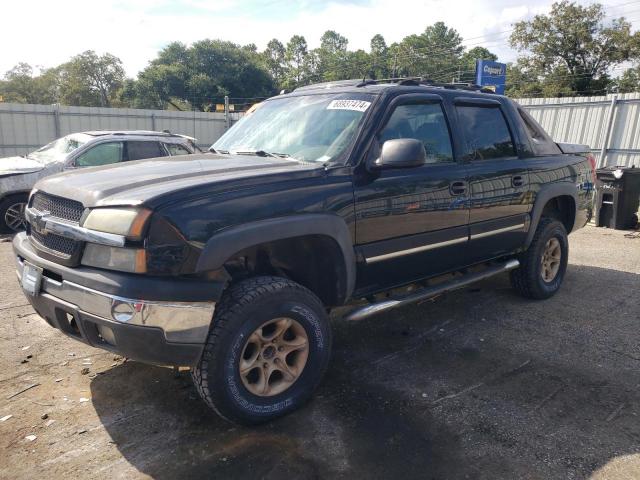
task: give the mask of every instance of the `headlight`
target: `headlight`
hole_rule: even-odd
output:
[[[126,208],[96,208],[91,210],[85,219],[82,225],[85,228],[93,230],[125,236],[129,239],[134,240],[141,240],[144,232],[144,228],[152,211],[146,209]]]
[[[89,243],[87,243],[85,247],[81,262],[83,265],[134,273],[146,273],[146,253],[144,249],[128,248],[113,247]]]

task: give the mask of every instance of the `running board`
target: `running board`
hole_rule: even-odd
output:
[[[520,264],[518,260],[513,259],[503,263],[489,267],[485,270],[464,275],[448,282],[425,288],[398,299],[390,299],[371,304],[355,309],[344,318],[349,321],[355,321],[362,320],[373,315],[434,297],[441,294],[464,287],[475,282],[518,268]]]

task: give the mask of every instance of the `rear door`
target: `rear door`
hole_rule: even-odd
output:
[[[127,144],[127,156],[129,161],[151,158],[167,156],[167,154],[158,141],[131,140],[126,142]]]
[[[529,213],[530,203],[526,195],[529,189],[529,179],[526,161],[518,156],[514,134],[511,130],[501,103],[494,99],[463,97],[454,100],[459,128],[464,140],[464,157],[469,179],[469,226],[470,240],[467,252],[468,264],[509,253],[523,244],[529,224]]]
[[[366,279],[368,285],[357,285],[359,291],[380,290],[448,270],[457,265],[468,239],[468,211],[465,204],[466,174],[464,166],[456,160],[448,115],[440,96],[432,94],[407,94],[396,97],[389,106],[371,145],[366,159],[368,164],[378,158],[383,142],[399,138],[415,138],[424,143],[428,162],[420,167],[377,170],[359,168],[354,176],[356,207],[356,237],[360,253],[366,260],[357,279]]]

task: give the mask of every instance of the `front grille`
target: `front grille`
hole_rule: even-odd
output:
[[[45,248],[69,257],[73,254],[77,245],[77,242],[71,239],[50,233],[43,235],[31,228],[31,237],[38,243]]]
[[[70,223],[78,224],[83,214],[84,210],[83,204],[77,201],[47,194],[43,192],[36,192],[31,199],[31,208],[40,212],[47,212],[52,216]],[[38,231],[35,225],[29,225],[28,232],[35,248],[39,247],[42,252],[67,261],[71,261],[74,256],[77,260],[77,255],[82,247],[82,243],[62,236],[51,233],[44,234]]]
[[[36,192],[33,197],[31,207],[41,212],[48,212],[53,216],[65,220],[77,223],[79,223],[80,220],[84,211],[84,207],[80,202],[56,196],[50,195],[40,192]]]

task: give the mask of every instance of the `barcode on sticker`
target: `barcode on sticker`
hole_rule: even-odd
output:
[[[328,104],[327,109],[338,110],[349,110],[363,112],[367,110],[371,103],[371,102],[359,100],[351,100],[346,99],[342,100],[333,100]]]

